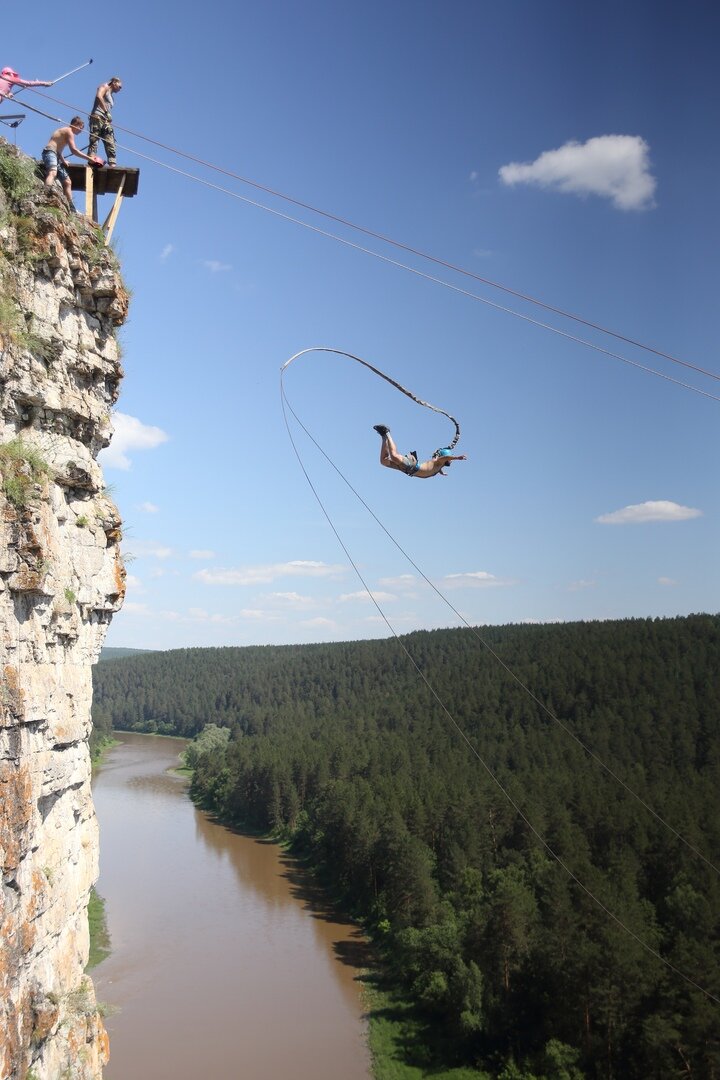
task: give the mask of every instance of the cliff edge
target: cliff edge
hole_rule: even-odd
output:
[[[114,256],[96,226],[69,210],[59,194],[46,195],[32,161],[0,139],[0,865],[0,1079],[5,1080],[87,1080],[99,1077],[109,1052],[91,981],[83,972],[88,958],[87,898],[98,873],[98,831],[90,787],[91,665],[96,661],[112,614],[122,605],[125,574],[120,553],[121,523],[95,458],[112,437],[110,410],[117,398],[122,375],[115,329],[127,318],[128,297]]]

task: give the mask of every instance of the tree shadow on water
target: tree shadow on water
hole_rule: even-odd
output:
[[[306,867],[298,857],[284,852],[280,857],[280,863],[282,867],[282,876],[287,880],[292,895],[301,904],[305,910],[315,918],[345,926],[357,926],[356,921],[352,918],[329,896],[322,884],[315,879],[310,869]]]
[[[358,928],[352,935],[351,939],[332,943],[333,951],[337,959],[342,963],[356,969],[367,969],[373,964],[375,960],[371,943],[364,937],[362,931]],[[360,982],[363,976],[359,973],[356,977]]]

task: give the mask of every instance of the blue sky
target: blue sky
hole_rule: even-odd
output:
[[[119,163],[141,167],[139,195],[121,209],[116,244],[133,297],[129,322],[121,332],[126,376],[105,472],[125,522],[130,582],[125,607],[112,624],[107,644],[140,647],[301,642],[384,636],[390,632],[355,576],[303,477],[285,430],[279,396],[279,368],[300,349],[320,344],[357,354],[461,421],[464,461],[445,477],[423,482],[380,468],[374,423],[388,423],[401,447],[427,456],[453,434],[450,426],[347,359],[314,352],[290,366],[285,382],[288,399],[315,438],[419,567],[472,624],[670,615],[719,610],[717,445],[719,404],[136,157],[134,149],[582,337],[720,396],[720,383],[575,326],[503,294],[398,253],[119,132]],[[120,74],[115,122],[719,373],[717,342],[717,11],[711,3],[425,2],[343,4],[271,2],[250,6],[128,3],[96,6],[80,32],[61,6],[43,8],[43,34],[31,40],[24,10],[7,9],[3,60],[28,77],[51,78],[93,56],[93,65],[49,91],[70,107],[25,98],[62,117],[90,107],[97,82]],[[300,431],[297,445],[328,512],[392,626],[399,632],[458,623]],[[39,154],[52,124],[31,114],[16,133],[19,146]]]

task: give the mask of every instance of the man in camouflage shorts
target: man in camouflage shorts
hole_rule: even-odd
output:
[[[97,88],[93,109],[90,115],[90,138],[88,152],[90,156],[95,156],[97,148],[98,141],[102,140],[107,157],[107,166],[116,167],[116,150],[114,132],[112,124],[112,112],[114,101],[114,94],[122,89],[122,80],[114,75],[110,80]]]

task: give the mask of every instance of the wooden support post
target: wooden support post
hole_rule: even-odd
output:
[[[88,164],[85,169],[85,215],[92,220],[96,221],[96,199],[94,195],[94,177],[93,168]]]
[[[126,176],[123,174],[120,179],[118,188],[112,208],[106,220],[103,225],[103,231],[105,234],[105,242],[106,246],[109,244],[122,202]]]

